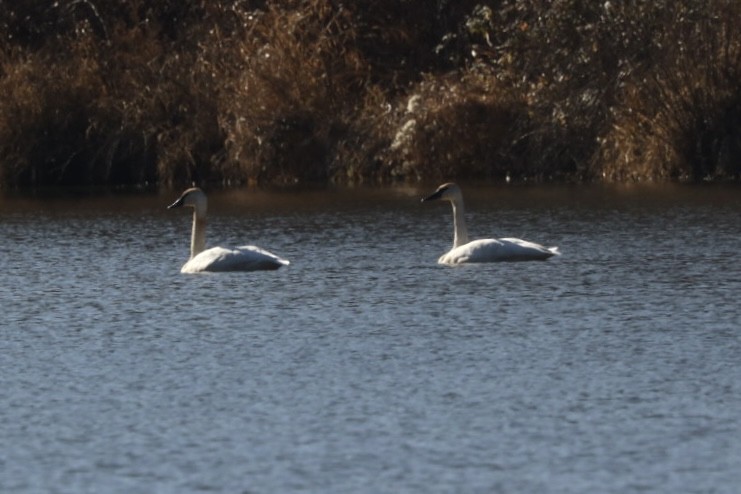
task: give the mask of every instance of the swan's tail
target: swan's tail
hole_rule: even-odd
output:
[[[560,256],[561,254],[560,250],[559,252],[559,247],[555,246],[553,247],[548,247],[550,248],[546,249],[554,255]]]

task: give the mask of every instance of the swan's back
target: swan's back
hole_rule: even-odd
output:
[[[524,261],[545,260],[555,255],[560,255],[556,247],[545,247],[539,244],[515,238],[504,238],[500,239],[483,239],[473,241],[453,249],[439,258],[438,263],[452,265],[468,263],[507,262]]]
[[[208,249],[200,253],[188,261],[181,269],[181,273],[216,272],[243,271],[274,270],[291,263],[286,260],[256,246],[242,246],[232,249],[217,247]]]

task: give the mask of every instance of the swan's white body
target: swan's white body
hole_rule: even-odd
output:
[[[453,265],[467,263],[504,262],[539,260],[544,260],[559,254],[557,247],[547,247],[531,242],[516,238],[485,239],[469,241],[464,215],[464,205],[461,190],[456,184],[448,183],[442,185],[432,194],[421,201],[446,200],[452,203],[454,222],[454,243],[453,248],[438,259],[439,264]]]
[[[182,273],[238,271],[276,270],[290,262],[258,247],[252,246],[243,246],[232,249],[217,247],[205,249],[205,235],[207,204],[206,194],[200,188],[192,188],[185,191],[168,209],[185,206],[194,208],[190,254],[190,258],[181,269]]]

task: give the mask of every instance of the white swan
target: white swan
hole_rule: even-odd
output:
[[[274,270],[290,263],[288,261],[255,246],[243,246],[232,249],[228,249],[221,247],[215,247],[205,250],[205,235],[207,204],[206,194],[200,188],[190,188],[183,192],[181,196],[167,208],[169,209],[186,206],[194,208],[190,255],[190,260],[181,268],[181,273],[238,271]]]
[[[461,190],[455,183],[447,183],[440,186],[434,193],[422,199],[422,202],[437,200],[445,200],[451,202],[453,210],[454,224],[454,244],[451,250],[439,258],[438,263],[452,265],[467,263],[475,263],[513,261],[544,260],[555,255],[560,255],[557,247],[545,247],[538,244],[515,238],[485,239],[469,241],[464,216],[464,204]]]

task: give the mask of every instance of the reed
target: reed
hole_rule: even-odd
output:
[[[712,2],[713,9],[708,11],[701,5],[673,5],[662,12],[661,24],[666,26],[664,42],[653,54],[652,62],[644,64],[626,84],[615,107],[612,125],[602,138],[601,154],[596,161],[597,168],[606,179],[619,181],[632,180],[659,180],[674,179],[696,181],[715,179],[738,179],[741,175],[741,34],[739,27],[741,7],[737,2]]]
[[[739,84],[741,57],[741,4],[730,0],[603,2],[527,0],[492,1],[360,0],[346,4],[330,0],[159,2],[100,0],[45,2],[20,0],[0,9],[0,178],[3,187],[43,184],[159,184],[392,180],[459,178],[565,180],[679,180],[738,179],[741,174],[741,100]]]
[[[225,150],[229,173],[255,181],[327,180],[337,165],[337,151],[344,141],[357,138],[361,119],[359,103],[367,90],[369,71],[367,64],[355,46],[355,30],[347,11],[331,7],[330,1],[312,0],[295,9],[272,5],[262,12],[243,14],[246,28],[234,45],[235,51],[244,56],[224,61],[226,75],[219,89],[219,123],[225,134]]]

